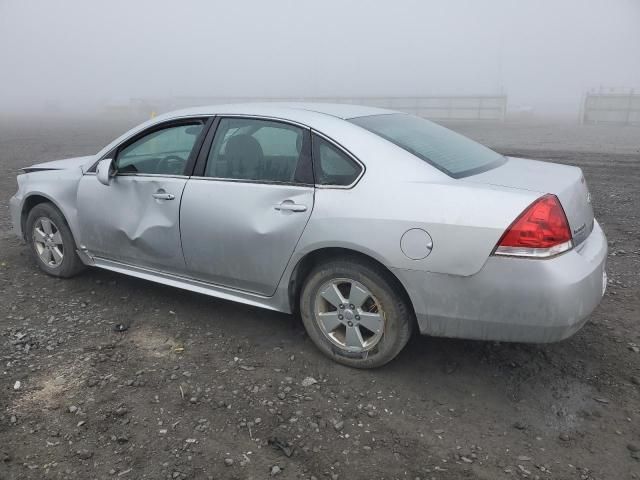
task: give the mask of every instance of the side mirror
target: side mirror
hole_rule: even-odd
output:
[[[96,171],[97,180],[104,185],[108,186],[114,173],[112,170],[113,168],[113,159],[104,159],[99,162],[97,166]]]

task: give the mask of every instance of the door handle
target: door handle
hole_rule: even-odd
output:
[[[306,205],[297,204],[290,201],[286,201],[274,206],[274,208],[279,211],[305,212],[307,209]]]
[[[172,200],[176,198],[173,194],[167,193],[163,191],[159,191],[153,194],[152,193],[152,197],[159,200]]]

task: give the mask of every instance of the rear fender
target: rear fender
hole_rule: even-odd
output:
[[[518,215],[540,195],[536,193],[503,187],[462,184],[453,180],[447,183],[404,182],[389,189],[381,189],[363,182],[352,190],[317,189],[314,209],[310,220],[301,238],[294,256],[299,258],[309,251],[326,246],[348,248],[367,254],[388,267],[465,276],[473,275],[481,269],[505,230]],[[426,257],[415,260],[404,254],[401,247],[401,238],[409,229],[421,229],[427,232],[432,240],[433,247]]]

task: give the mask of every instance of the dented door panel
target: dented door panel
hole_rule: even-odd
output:
[[[80,182],[78,193],[78,205],[81,233],[81,243],[91,255],[144,267],[152,268],[175,273],[184,273],[185,265],[180,244],[179,219],[180,200],[186,181],[186,177],[175,177],[128,175],[119,175],[113,178],[109,187],[99,183],[95,175],[85,175]]]
[[[200,280],[264,295],[273,294],[310,216],[313,207],[314,187],[237,182],[192,178],[186,185],[182,201],[181,214],[181,229],[183,249],[189,276]]]

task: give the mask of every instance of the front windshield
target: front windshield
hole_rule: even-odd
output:
[[[370,131],[402,148],[454,178],[460,178],[479,173],[496,167],[507,161],[503,156],[480,144],[450,130],[425,119],[406,114],[399,113],[377,115],[353,118],[349,121]]]

